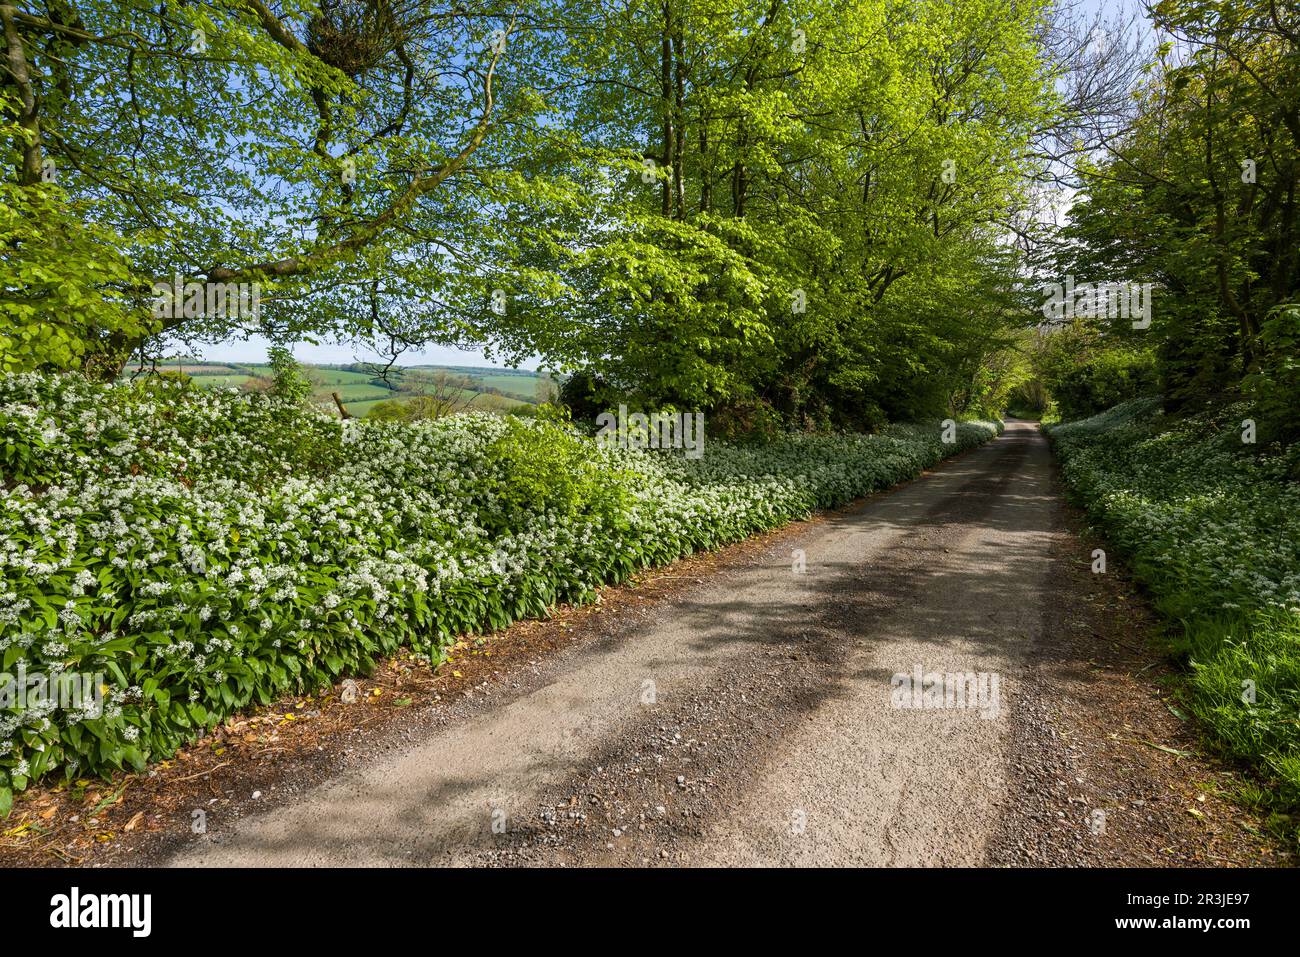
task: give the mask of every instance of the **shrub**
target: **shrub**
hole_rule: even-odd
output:
[[[498,532],[522,526],[533,512],[551,513],[566,522],[585,514],[612,523],[629,507],[634,474],[592,456],[590,443],[552,419],[537,415],[531,423],[509,416],[501,433],[487,446],[487,458],[494,468],[487,480],[497,507],[488,514],[487,527]]]
[[[299,364],[288,349],[282,346],[272,346],[269,350],[269,362],[272,372],[273,394],[290,404],[304,404],[312,394],[312,385]]]
[[[597,416],[618,405],[618,393],[596,373],[583,369],[575,372],[562,382],[559,388],[558,403],[569,410],[573,421],[584,424],[593,423]]]
[[[1063,419],[1071,419],[1090,416],[1125,401],[1154,393],[1157,389],[1154,357],[1150,353],[1116,349],[1109,349],[1081,356],[1063,357],[1059,365],[1054,366],[1047,387]]]
[[[1273,309],[1262,324],[1257,346],[1261,356],[1258,370],[1247,375],[1243,382],[1243,390],[1259,410],[1265,436],[1293,440],[1300,439],[1300,304],[1290,303]],[[1300,470],[1293,475],[1300,477]]]

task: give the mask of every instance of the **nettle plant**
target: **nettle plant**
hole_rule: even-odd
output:
[[[407,423],[339,421],[293,396],[199,389],[181,380],[155,378],[120,386],[26,373],[0,378],[0,671],[103,673],[104,712],[94,717],[48,709],[0,709],[0,803],[51,770],[70,775],[136,768],[171,752],[241,708],[366,672],[402,646],[435,663],[458,634],[498,629],[561,602],[583,602],[603,583],[621,581],[637,569],[731,541],[907,478],[937,460],[995,435],[992,424],[962,424],[956,445],[942,444],[937,426],[894,427],[877,436],[796,436],[756,449],[711,442],[707,457],[602,447],[561,420],[524,420],[478,412]]]

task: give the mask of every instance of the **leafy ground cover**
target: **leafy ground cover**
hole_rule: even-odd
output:
[[[560,422],[475,413],[412,423],[344,421],[276,396],[203,388],[161,378],[102,387],[75,378],[24,374],[0,379],[0,673],[103,674],[103,714],[46,706],[0,709],[0,809],[31,781],[54,770],[69,775],[145,766],[246,705],[368,671],[378,658],[405,646],[435,662],[457,634],[495,629],[559,603],[585,601],[599,584],[624,580],[635,570],[736,540],[911,477],[948,454],[978,445],[996,434],[995,423],[961,423],[954,443],[944,444],[939,423],[891,427],[875,435],[792,435],[758,447],[709,442],[703,458],[603,447]]]
[[[1185,417],[1164,416],[1156,399],[1137,399],[1093,417],[1048,428],[1069,487],[1154,596],[1158,607],[1175,625],[1177,648],[1189,661],[1189,706],[1226,750],[1263,768],[1278,784],[1282,800],[1291,806],[1300,800],[1300,481],[1300,446],[1243,442],[1251,409],[1240,404]]]

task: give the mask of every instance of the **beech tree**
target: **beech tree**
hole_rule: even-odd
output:
[[[180,315],[157,321],[149,305],[157,281],[258,282],[263,301],[258,331],[289,338],[313,333],[382,334],[420,325],[425,335],[456,328],[467,307],[441,312],[440,305],[475,268],[476,238],[501,228],[494,215],[527,192],[515,171],[542,146],[536,122],[545,105],[528,81],[538,43],[515,43],[531,11],[526,3],[433,5],[409,0],[159,3],[148,0],[55,0],[0,4],[6,47],[3,99],[9,156],[5,178],[3,309],[21,331],[5,339],[5,367],[89,364],[112,374],[147,334],[218,339],[242,328],[241,317]]]

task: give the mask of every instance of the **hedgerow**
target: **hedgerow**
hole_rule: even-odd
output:
[[[1251,408],[1243,403],[1188,417],[1162,415],[1158,399],[1143,399],[1126,402],[1098,416],[1048,429],[1061,460],[1064,478],[1111,543],[1126,558],[1175,627],[1177,650],[1188,658],[1191,708],[1229,752],[1257,763],[1281,785],[1280,794],[1287,803],[1300,801],[1300,558],[1300,456],[1300,446],[1243,443]]]
[[[45,773],[107,773],[164,757],[238,709],[362,673],[403,646],[436,663],[457,634],[497,629],[561,602],[582,602],[601,584],[622,581],[637,569],[733,541],[914,476],[946,455],[977,445],[996,433],[992,423],[962,423],[955,444],[942,444],[939,424],[892,427],[877,435],[791,436],[765,446],[744,448],[711,441],[703,458],[602,447],[562,423],[473,413],[405,424],[337,419],[273,396],[198,389],[179,381],[100,386],[72,377],[0,377],[0,665],[3,674],[104,674],[105,706],[99,715],[46,706],[0,709],[0,803]]]

